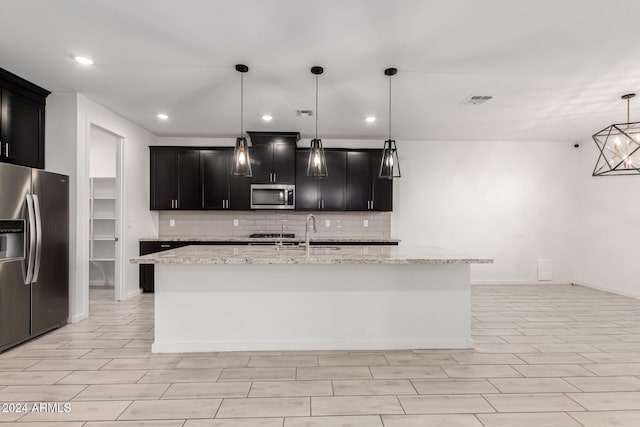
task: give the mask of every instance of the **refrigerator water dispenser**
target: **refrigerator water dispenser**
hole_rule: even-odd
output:
[[[23,260],[25,257],[25,220],[0,220],[0,263],[12,261]]]

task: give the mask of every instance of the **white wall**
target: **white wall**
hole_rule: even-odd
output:
[[[553,259],[553,282],[566,283],[573,281],[574,242],[577,231],[575,218],[578,200],[577,183],[576,150],[571,143],[552,142],[416,141],[398,141],[402,178],[394,181],[394,211],[392,215],[392,236],[402,239],[404,244],[422,244],[440,247],[471,255],[478,255],[496,258],[494,265],[472,266],[472,280],[477,283],[537,283],[537,259]],[[196,138],[157,138],[157,144],[190,146],[215,145],[233,146],[234,139]],[[381,148],[383,141],[351,140],[324,140],[324,147]],[[298,147],[305,147],[309,141],[300,141]]]
[[[123,138],[123,150],[122,154],[123,172],[120,180],[124,181],[122,199],[122,212],[123,234],[118,238],[123,248],[123,257],[121,261],[123,275],[121,299],[126,299],[140,293],[139,285],[138,266],[130,264],[128,260],[139,254],[139,238],[149,236],[157,235],[157,213],[149,211],[149,155],[148,146],[154,144],[156,137],[151,133],[126,119],[79,94],[78,99],[78,127],[84,130],[78,134],[79,162],[79,198],[80,214],[78,218],[79,237],[78,241],[79,255],[85,262],[88,258],[88,229],[89,217],[88,188],[89,178],[87,146],[91,125],[96,125]],[[88,263],[83,262],[80,277],[82,284],[88,286]]]
[[[116,163],[119,139],[117,136],[93,125],[90,130],[89,146],[89,169],[90,177],[116,177]]]
[[[87,295],[86,291],[79,284],[77,275],[79,263],[76,244],[77,238],[76,224],[77,220],[77,140],[78,125],[77,120],[77,93],[53,93],[48,96],[45,121],[45,166],[48,171],[69,175],[69,260],[69,281],[70,291],[69,322],[75,322],[84,318],[82,313],[86,314],[87,306],[85,302]]]
[[[125,299],[139,293],[138,267],[130,264],[127,260],[138,255],[138,238],[157,235],[157,214],[148,210],[149,188],[149,164],[148,145],[154,145],[156,136],[83,96],[73,93],[52,93],[47,99],[46,122],[46,170],[70,175],[70,322],[80,321],[88,316],[88,291],[89,269],[88,258],[89,226],[89,155],[88,144],[92,124],[103,128],[123,138],[123,179],[126,183],[122,201],[124,230],[119,239],[125,253],[122,260],[123,276],[121,299]]]
[[[398,142],[402,176],[396,183],[391,231],[407,244],[427,244],[469,254],[495,258],[494,265],[472,265],[472,280],[477,283],[537,283],[537,259],[550,258],[553,262],[553,282],[569,283],[573,277],[575,221],[577,198],[575,189],[577,169],[574,165],[576,152],[572,144],[556,142],[471,142],[467,141],[427,142]]]
[[[580,173],[580,229],[584,231],[579,234],[575,244],[577,262],[576,281],[582,284],[637,298],[640,298],[640,264],[637,244],[640,240],[640,175],[625,176],[591,177],[598,155],[598,151],[593,140],[586,140],[581,143],[579,163]]]

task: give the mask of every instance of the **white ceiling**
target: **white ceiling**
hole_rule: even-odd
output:
[[[298,130],[306,137],[313,135],[313,119],[295,117],[295,110],[314,107],[314,78],[308,70],[313,64],[326,67],[320,79],[320,136],[324,138],[382,138],[386,135],[387,83],[382,70],[393,65],[400,70],[394,81],[394,135],[395,139],[580,140],[611,123],[625,121],[626,108],[618,96],[629,91],[640,90],[640,1],[636,0],[347,0],[186,0],[174,1],[140,0],[2,0],[0,19],[0,66],[54,91],[78,91],[159,135],[233,136],[239,131],[239,76],[233,65],[240,62],[251,67],[245,79],[245,128],[251,130]],[[494,95],[495,99],[483,106],[464,106],[459,103],[469,95]],[[70,58],[80,54],[95,58],[96,65],[84,68]],[[374,125],[365,124],[364,117],[371,114],[379,118]],[[167,111],[171,119],[161,123],[155,116]],[[266,112],[275,118],[269,125],[259,118]],[[640,120],[640,105],[635,109]]]

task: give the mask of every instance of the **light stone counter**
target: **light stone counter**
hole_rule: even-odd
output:
[[[150,237],[140,238],[139,241],[164,241],[168,242],[172,241],[181,242],[179,241],[198,242],[245,242],[268,243],[274,243],[280,239],[270,238],[232,237],[187,236],[172,236],[170,237]],[[394,238],[370,237],[350,237],[330,236],[326,237],[314,236],[312,240],[318,242],[347,243],[383,243],[396,244],[400,242],[400,239]],[[291,243],[302,243],[304,239],[299,237],[294,238],[284,238],[282,242]]]
[[[214,246],[194,245],[131,259],[134,263],[155,264],[155,319],[153,353],[187,352],[382,349],[472,348],[471,329],[470,266],[474,263],[492,263],[490,258],[462,256],[440,249],[422,246],[342,246],[337,249],[314,247],[308,255],[303,248],[278,250],[271,246]]]
[[[201,246],[193,245],[138,257],[131,260],[132,263],[147,264],[260,264],[314,264],[318,265],[331,264],[458,264],[493,263],[493,259],[463,256],[441,249],[424,246],[337,246],[333,247],[311,246],[308,254],[303,246],[295,247],[285,247],[279,250],[272,246]]]

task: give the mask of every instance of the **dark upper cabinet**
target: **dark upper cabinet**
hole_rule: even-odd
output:
[[[13,164],[43,169],[45,165],[44,140],[45,110],[46,97],[50,92],[4,70],[0,68],[0,161]]]
[[[183,147],[151,147],[151,198],[150,205],[152,210],[220,210],[224,209],[241,210],[250,210],[250,186],[257,178],[264,177],[263,183],[281,182],[283,176],[296,185],[296,210],[335,211],[392,211],[393,180],[378,178],[382,150],[325,149],[328,177],[324,178],[307,177],[308,149],[293,150],[293,161],[289,159],[291,149],[296,147],[289,142],[276,141],[269,143],[262,141],[255,145],[251,155],[253,165],[270,163],[271,167],[261,168],[254,166],[253,177],[232,176],[233,149],[229,147],[213,148]],[[287,175],[292,169],[295,173],[290,180]],[[286,165],[287,172],[276,172],[283,170]]]
[[[325,150],[325,154],[328,176],[320,179],[320,209],[325,210],[342,211],[346,209],[347,164],[347,152],[343,150]]]
[[[200,180],[200,151],[195,149],[180,149],[161,147],[151,147],[151,159],[150,170],[151,174],[150,185],[150,209],[155,210],[169,210],[174,209],[193,210],[202,208],[202,198]]]
[[[207,210],[226,209],[245,210],[250,208],[250,190],[251,178],[247,177],[231,175],[233,156],[233,149],[221,148],[222,149],[200,150],[200,163],[203,208]]]
[[[229,174],[228,167],[228,151],[222,150],[202,150],[200,153],[202,188],[203,209],[225,209],[229,195],[228,186],[228,178]]]
[[[393,186],[393,180],[384,178],[378,178],[379,169],[382,155],[382,150],[360,150],[356,151],[348,151],[347,156],[347,210],[358,211],[364,211],[368,210],[379,211],[391,211],[393,198],[392,196]]]
[[[346,209],[352,211],[365,211],[370,209],[371,203],[371,175],[370,171],[371,167],[371,161],[368,152],[364,151],[351,151],[347,153],[347,204]]]
[[[296,153],[296,195],[295,193],[296,210],[319,210],[320,190],[320,178],[312,177],[307,176],[307,165],[309,154],[308,150],[298,150]]]
[[[372,184],[372,199],[371,210],[378,211],[392,211],[393,201],[393,180],[388,178],[379,178],[380,166],[382,158],[382,150],[371,150],[370,153]]]
[[[252,145],[250,154],[253,174],[252,183],[257,183],[296,184],[296,145],[301,136],[296,132],[247,132],[250,136]]]
[[[334,150],[330,149],[325,149],[328,176],[324,178],[307,177],[307,169],[309,154],[309,150],[297,150],[296,155],[296,210],[313,210],[344,211],[346,207],[347,167],[347,151],[338,149]]]

